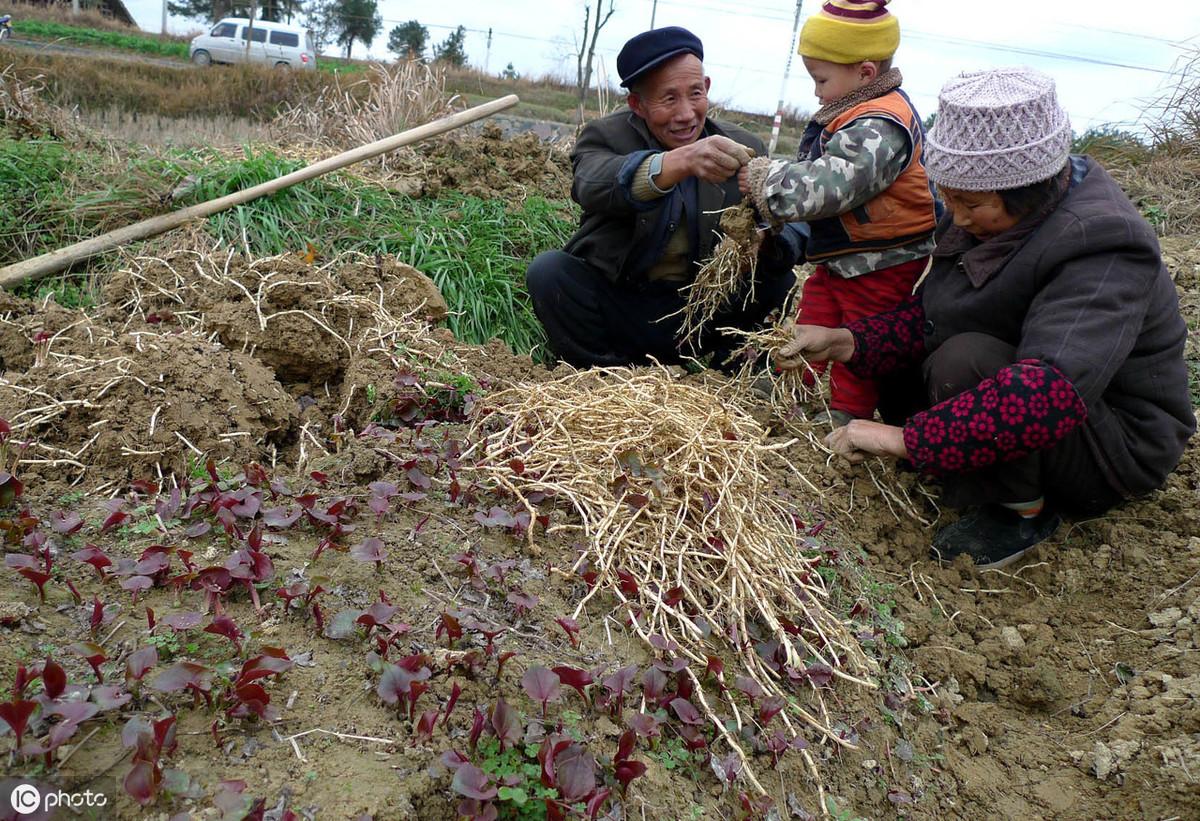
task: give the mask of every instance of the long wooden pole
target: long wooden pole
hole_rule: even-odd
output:
[[[22,282],[37,279],[63,270],[74,264],[121,245],[154,236],[227,209],[393,150],[458,128],[516,105],[520,100],[515,94],[501,98],[348,151],[262,184],[174,212],[151,218],[113,231],[0,269],[0,287],[10,288]]]

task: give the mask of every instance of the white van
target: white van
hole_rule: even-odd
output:
[[[236,63],[249,62],[304,69],[313,69],[317,66],[311,31],[298,26],[267,21],[254,20],[252,27],[249,18],[231,18],[219,20],[208,33],[199,35],[190,42],[190,59],[198,65],[204,66],[214,63]]]

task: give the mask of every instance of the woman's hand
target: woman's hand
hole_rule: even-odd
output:
[[[906,458],[908,454],[904,442],[902,428],[860,419],[856,419],[844,426],[836,429],[826,437],[825,442],[830,449],[853,464],[861,463],[869,456],[887,456],[895,458]]]
[[[824,361],[847,362],[854,354],[854,338],[849,330],[842,328],[829,328],[820,326],[791,324],[792,340],[777,350],[774,355],[774,364],[783,371],[801,367],[807,362],[820,362]]]

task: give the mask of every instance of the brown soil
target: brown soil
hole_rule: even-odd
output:
[[[486,123],[479,136],[456,136],[428,142],[417,148],[406,165],[402,156],[388,163],[399,172],[398,187],[405,193],[415,196],[436,196],[446,189],[484,198],[522,199],[533,194],[553,199],[569,199],[571,184],[571,168],[568,156],[561,148],[547,144],[531,133],[503,140],[500,127]]]
[[[320,537],[308,524],[268,536],[275,577],[259,591],[269,609],[259,616],[242,593],[230,596],[226,609],[247,634],[247,647],[281,646],[300,663],[267,688],[283,715],[274,727],[225,717],[174,695],[134,704],[115,720],[93,719],[73,741],[82,743],[55,777],[80,788],[102,774],[121,780],[130,768],[119,730],[134,708],[155,715],[169,708],[180,720],[179,748],[167,761],[195,783],[191,796],[163,797],[148,810],[119,795],[111,818],[166,818],[179,810],[210,818],[219,781],[242,778],[249,794],[308,818],[454,819],[456,802],[438,758],[447,749],[464,750],[473,707],[486,708],[500,694],[527,716],[540,710],[521,693],[520,677],[533,664],[613,668],[652,661],[646,646],[626,634],[614,598],[599,597],[580,618],[580,648],[572,648],[554,619],[570,613],[586,587],[566,571],[579,553],[570,536],[540,531],[530,544],[474,517],[511,500],[477,489],[478,500],[450,502],[446,453],[467,431],[458,421],[386,427],[405,398],[490,390],[550,374],[499,345],[467,347],[428,323],[446,311],[430,282],[413,269],[368,259],[315,267],[294,258],[249,261],[184,252],[130,263],[106,286],[106,305],[88,315],[0,296],[0,415],[14,423],[15,439],[33,441],[18,472],[27,487],[21,502],[46,522],[56,510],[77,511],[86,522],[77,535],[55,534],[56,576],[74,581],[86,603],[79,607],[57,579],[47,586],[47,601],[11,569],[0,575],[0,685],[7,687],[16,666],[53,656],[74,683],[91,683],[89,668],[66,648],[87,634],[93,594],[109,607],[108,674],[119,683],[126,655],[150,641],[143,614],[204,609],[201,592],[154,587],[137,600],[68,557],[86,541],[135,561],[153,543],[186,548],[205,564],[223,564],[230,551],[224,535],[187,540],[174,520],[161,532],[144,497],[129,504],[132,522],[102,533],[106,499],[128,493],[128,480],[174,471],[182,482],[189,464],[211,455],[229,482],[243,464],[257,459],[297,492],[354,499],[364,506],[344,547],[378,535],[389,553],[379,570],[335,549],[311,559]],[[806,523],[826,525],[819,538],[839,555],[840,593],[830,605],[856,615],[882,667],[878,690],[841,685],[822,693],[828,711],[859,743],[840,754],[813,742],[826,797],[842,817],[1140,819],[1200,818],[1200,447],[1192,446],[1164,490],[1095,520],[1069,523],[1030,557],[1003,573],[936,563],[927,553],[932,528],[915,518],[952,517],[931,507],[912,474],[831,463],[802,439],[783,451],[823,492],[816,496],[782,472],[774,487],[798,500]],[[411,723],[380,702],[365,640],[318,637],[311,618],[284,612],[272,591],[301,577],[327,588],[320,601],[328,622],[341,610],[366,608],[384,591],[412,630],[402,648],[448,658],[434,628],[443,612],[465,609],[506,628],[497,649],[517,652],[502,675],[452,676],[464,690],[448,729],[437,727],[432,744],[415,743]],[[635,757],[649,766],[623,803],[628,818],[737,817],[739,787],[724,791],[707,763],[691,764],[642,745]],[[820,814],[818,786],[797,754],[787,754],[774,773],[766,756],[752,758],[785,818],[794,809]],[[585,707],[570,691],[552,711],[598,755],[611,756],[623,725]],[[1166,243],[1186,314],[1194,325],[1200,309],[1200,251],[1181,237]],[[413,465],[429,474],[430,486],[379,519],[364,508],[370,482],[383,479],[414,492]],[[196,631],[176,643],[177,656],[215,664],[233,659],[228,641]],[[516,563],[504,584],[471,585],[456,557],[472,550],[481,566],[510,558]],[[452,678],[438,673],[421,709],[446,703]],[[512,587],[540,598],[529,614],[518,614],[505,598]],[[547,507],[551,528],[576,516],[561,504]],[[314,733],[286,742],[286,737],[318,728],[387,743]],[[455,651],[478,649],[483,642],[469,631]],[[25,774],[28,765],[9,758],[5,774]],[[470,456],[454,478],[469,485]],[[1200,343],[1191,339],[1188,356],[1200,361]]]
[[[752,207],[746,203],[723,211],[720,220],[720,225],[723,236],[731,240],[741,247],[747,247],[756,239],[757,231],[755,213]]]

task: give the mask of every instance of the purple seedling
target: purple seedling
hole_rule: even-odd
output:
[[[546,718],[549,701],[559,701],[561,697],[559,676],[543,666],[535,666],[529,668],[522,678],[522,686],[532,700],[540,702],[542,706],[542,719]]]

